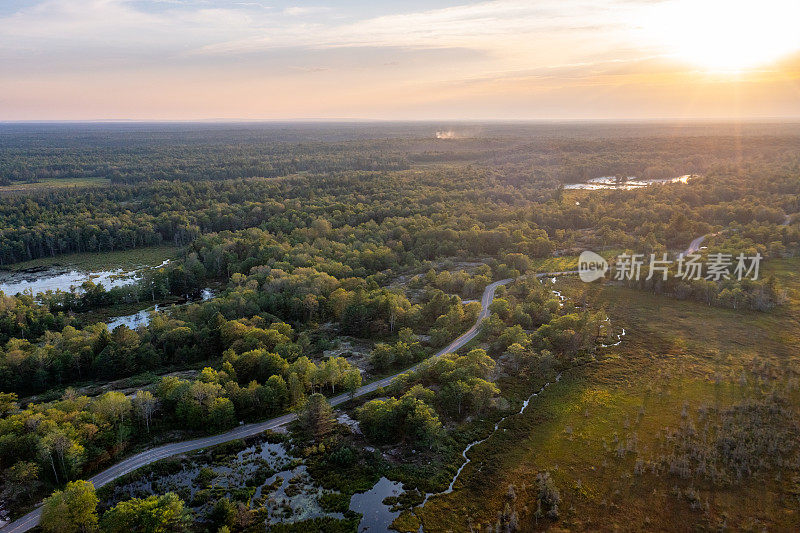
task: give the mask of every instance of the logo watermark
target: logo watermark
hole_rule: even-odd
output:
[[[721,253],[712,253],[704,260],[701,254],[680,255],[677,259],[670,259],[667,254],[629,254],[625,253],[617,256],[613,265],[614,269],[612,279],[620,281],[632,281],[658,279],[666,281],[670,276],[684,280],[703,280],[718,281],[732,279],[740,281],[744,279],[758,280],[761,258],[760,252],[750,257],[742,253],[737,255]],[[603,277],[610,268],[608,262],[600,255],[591,251],[583,251],[579,257],[579,275],[582,281],[591,282]]]
[[[587,282],[591,282],[603,277],[609,268],[608,262],[603,257],[596,253],[591,251],[583,251],[579,257],[579,276],[582,281]]]

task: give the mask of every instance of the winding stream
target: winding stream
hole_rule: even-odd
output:
[[[532,400],[537,397],[552,384],[560,381],[562,373],[558,373],[554,381],[545,383],[540,389],[529,396],[523,403],[519,411],[502,418],[495,423],[493,430],[489,435],[482,439],[474,441],[468,444],[461,454],[464,461],[457,471],[446,490],[438,493],[427,493],[421,505],[416,508],[415,512],[421,509],[431,497],[448,494],[453,492],[455,484],[464,469],[471,461],[467,454],[473,447],[483,443],[490,439],[497,431],[502,423],[509,417],[523,414],[526,409]],[[626,333],[623,327],[621,333],[617,335],[617,342],[610,344],[601,344],[602,348],[612,347],[621,344],[622,338]],[[560,291],[551,288],[551,292],[557,296],[562,307],[566,298]],[[423,533],[424,528],[421,522],[419,533]],[[551,283],[556,283],[556,277],[552,277]]]
[[[612,347],[620,345],[622,342],[622,337],[626,335],[626,332],[624,328],[622,328],[621,333],[617,335],[617,341],[613,343],[609,344],[601,344],[602,349],[603,348]]]
[[[465,461],[459,468],[450,483],[447,490],[437,493],[431,493],[427,494],[423,502],[419,507],[421,508],[426,504],[430,497],[447,494],[453,492],[454,486],[464,468],[472,461],[466,454],[472,448],[490,439],[497,431],[501,423],[511,416],[521,415],[529,405],[530,401],[539,395],[553,383],[558,383],[562,377],[560,372],[552,382],[547,382],[537,391],[531,394],[523,403],[520,409],[517,413],[513,413],[502,418],[495,423],[493,430],[488,436],[482,439],[469,443],[461,454]]]

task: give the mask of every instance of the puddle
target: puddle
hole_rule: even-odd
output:
[[[125,272],[121,269],[103,271],[89,272],[75,271],[59,272],[52,270],[36,273],[0,273],[0,291],[9,295],[27,292],[35,295],[49,291],[59,291],[68,292],[73,289],[78,289],[82,283],[90,280],[97,284],[102,284],[105,289],[122,286],[136,282],[139,278],[135,272]]]
[[[294,522],[326,516],[338,519],[344,519],[342,513],[326,513],[319,504],[319,497],[329,492],[316,485],[306,470],[306,466],[297,463],[296,459],[288,454],[284,444],[263,442],[248,447],[220,463],[207,463],[199,458],[183,464],[179,471],[165,474],[153,473],[121,486],[116,486],[108,503],[113,504],[119,501],[147,496],[156,493],[162,494],[171,491],[180,495],[199,518],[205,515],[213,506],[219,498],[227,496],[246,503],[253,509],[266,509],[265,525]]]
[[[343,520],[344,515],[340,513],[326,513],[319,504],[319,499],[323,494],[330,492],[316,486],[306,470],[306,466],[301,465],[292,469],[279,472],[268,478],[264,484],[257,488],[250,502],[251,509],[264,508],[268,510],[268,517],[265,521],[266,525],[287,522],[297,522],[324,516]]]
[[[386,532],[393,521],[400,515],[400,511],[392,512],[389,506],[384,504],[383,500],[390,496],[397,496],[403,492],[402,483],[391,481],[383,476],[369,491],[359,494],[354,494],[351,499],[350,510],[361,513],[363,517],[358,527],[358,532]]]

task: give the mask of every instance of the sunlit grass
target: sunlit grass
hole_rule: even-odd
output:
[[[531,261],[532,269],[538,272],[556,272],[577,270],[579,255],[565,255],[563,256],[558,256],[542,258],[533,258]],[[608,260],[615,257],[623,251],[614,249],[614,250],[597,251],[599,254]]]
[[[120,268],[126,270],[149,266],[155,266],[167,259],[173,259],[180,255],[181,249],[173,246],[154,246],[133,249],[108,252],[93,252],[59,255],[55,257],[48,257],[17,263],[6,268],[13,270],[22,270],[54,266],[87,271],[95,271]]]
[[[30,183],[24,182],[13,183],[9,185],[0,186],[0,195],[7,194],[17,194],[39,190],[87,187],[101,187],[111,185],[110,179],[97,177],[89,177],[87,178],[49,178]]]
[[[590,302],[606,308],[616,328],[626,327],[627,334],[620,346],[607,349],[598,361],[565,373],[560,383],[551,385],[520,417],[515,417],[487,442],[471,450],[472,463],[466,467],[453,494],[431,500],[420,513],[427,530],[469,530],[469,520],[476,530],[483,530],[504,508],[509,483],[515,486],[519,519],[525,530],[537,529],[533,513],[536,508],[535,480],[537,472],[549,471],[561,493],[561,519],[553,525],[573,530],[631,530],[683,530],[689,522],[713,528],[724,522],[736,529],[797,530],[799,520],[791,494],[795,491],[790,470],[777,477],[772,474],[759,475],[730,486],[713,485],[702,479],[686,480],[665,474],[635,473],[636,459],[652,459],[663,453],[663,428],[679,426],[685,410],[691,418],[701,406],[724,408],[775,387],[788,394],[797,412],[800,395],[792,382],[800,369],[800,305],[798,298],[800,259],[767,262],[764,275],[772,274],[789,289],[791,303],[771,313],[733,311],[615,286],[590,285]],[[578,294],[588,288],[578,280],[565,278],[559,281],[564,295]],[[704,509],[694,511],[684,495],[688,489],[697,492]],[[619,441],[626,442],[636,436],[635,452],[616,453]],[[546,267],[566,266],[562,257]]]

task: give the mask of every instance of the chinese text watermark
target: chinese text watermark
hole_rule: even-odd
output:
[[[711,253],[705,260],[701,254],[680,255],[677,259],[670,259],[666,253],[656,254],[631,254],[623,253],[616,257],[612,279],[620,281],[631,281],[659,279],[665,282],[670,276],[684,280],[703,280],[717,281],[733,279],[740,281],[744,279],[758,280],[761,258],[760,252],[750,256],[741,253],[737,255],[722,253]],[[608,261],[594,252],[586,251],[579,256],[579,275],[583,281],[590,282],[603,277],[609,269]]]

